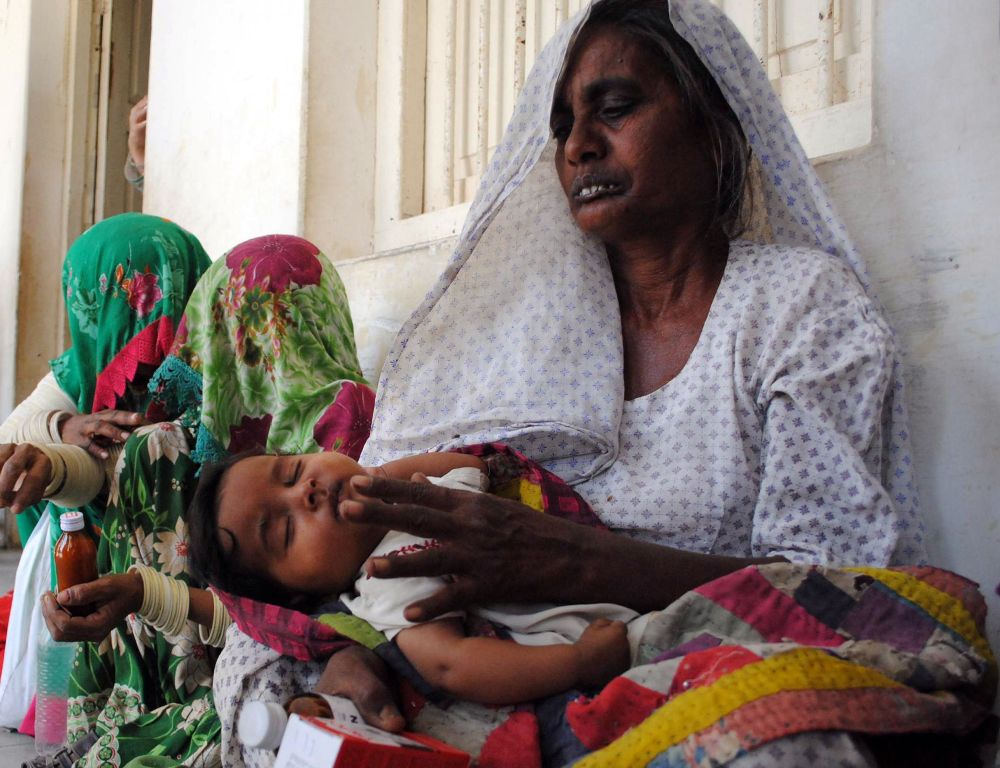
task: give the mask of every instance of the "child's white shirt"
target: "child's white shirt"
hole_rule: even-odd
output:
[[[469,613],[506,627],[515,641],[524,645],[544,645],[575,642],[590,623],[599,617],[629,623],[629,637],[633,660],[636,656],[638,639],[647,622],[648,614],[642,616],[624,606],[612,604],[558,605],[544,603],[518,604],[494,604],[470,609]],[[419,624],[405,619],[402,613],[407,606],[436,592],[445,581],[438,577],[408,577],[388,579],[369,578],[362,571],[355,582],[353,592],[341,594],[340,598],[349,610],[392,639],[399,631]],[[390,531],[371,554],[375,557],[398,553],[413,553],[436,546],[436,541],[396,531]],[[488,479],[478,469],[466,467],[452,470],[440,478],[428,478],[435,484],[452,489],[482,492],[488,489]],[[439,618],[465,617],[465,612],[453,611]]]

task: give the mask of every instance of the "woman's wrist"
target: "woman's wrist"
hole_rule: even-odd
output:
[[[140,613],[145,597],[145,592],[144,583],[141,574],[134,570],[128,570],[125,575],[128,580],[128,589],[131,595],[129,602],[129,613]]]

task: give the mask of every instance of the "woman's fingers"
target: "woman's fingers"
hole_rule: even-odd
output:
[[[64,442],[82,447],[98,459],[105,459],[108,455],[106,448],[111,444],[125,442],[134,428],[146,424],[142,414],[119,410],[106,410],[91,414],[73,416],[60,423],[60,433]]]
[[[60,606],[80,606],[106,600],[117,595],[118,591],[113,581],[107,576],[94,581],[72,586],[59,592],[56,598]]]
[[[6,506],[16,514],[42,499],[46,488],[51,478],[51,464],[47,456],[36,447],[26,443],[15,445],[6,445],[0,456],[2,463],[0,470],[0,506]]]
[[[466,582],[462,580],[457,580],[451,583],[447,583],[431,595],[407,606],[404,610],[404,618],[413,622],[423,622],[431,620],[452,611],[464,609],[473,601],[463,588]]]
[[[426,501],[401,502],[393,504],[373,499],[369,501],[345,501],[340,503],[340,513],[351,522],[377,525],[422,536],[439,537],[448,537],[456,531],[456,523],[454,513],[430,506]],[[389,480],[383,482],[401,483],[412,488],[432,488],[439,491],[443,489],[416,483],[406,483],[401,480]],[[433,503],[443,503],[438,498]]]
[[[104,639],[117,622],[109,621],[110,617],[99,611],[85,616],[73,616],[58,604],[53,593],[47,592],[42,595],[41,602],[43,616],[53,639],[60,642],[75,641],[89,641],[98,642]]]
[[[113,623],[122,619],[129,613],[139,610],[143,601],[143,581],[137,573],[130,572],[123,574],[108,574],[93,581],[75,585],[59,592],[56,599],[60,606],[94,606],[95,610],[106,613],[114,619]]]
[[[371,558],[367,563],[365,569],[368,576],[378,578],[391,578],[421,576],[441,576],[453,573],[456,569],[457,564],[449,560],[447,550],[443,547],[439,546],[417,552]]]
[[[428,483],[406,481],[368,475],[358,475],[351,479],[352,487],[362,495],[394,504],[407,503],[443,510],[451,510],[471,493],[463,491],[456,491]]]

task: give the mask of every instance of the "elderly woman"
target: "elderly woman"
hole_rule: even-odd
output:
[[[373,430],[361,461],[372,466],[404,455],[492,441],[506,442],[570,482],[618,535],[571,524],[505,499],[383,479],[355,480],[371,501],[342,503],[345,518],[438,539],[441,545],[402,557],[375,559],[370,567],[376,577],[444,576],[439,591],[409,607],[406,618],[419,622],[468,605],[497,602],[620,603],[640,611],[662,609],[689,592],[747,566],[783,561],[820,565],[917,563],[924,557],[896,341],[871,288],[867,274],[753,54],[720,10],[690,0],[601,0],[563,28],[540,56],[469,214],[452,263],[393,343],[379,385]],[[227,761],[265,766],[267,757],[240,747],[231,730],[242,700],[279,697],[311,684],[352,696],[370,721],[390,726],[399,721],[371,656],[335,654],[317,684],[319,668],[304,670],[231,629],[215,691]],[[727,765],[805,765],[822,749],[829,765],[868,765],[873,755],[862,739],[822,725],[829,734],[790,733]],[[753,165],[759,165],[758,188],[750,192]]]
[[[56,640],[82,640],[70,680],[69,735],[84,766],[122,766],[134,757],[150,754],[169,756],[186,765],[215,765],[219,754],[219,721],[211,701],[212,666],[230,620],[221,604],[187,570],[187,528],[183,518],[201,462],[252,448],[289,452],[336,450],[357,457],[369,431],[373,396],[360,371],[345,290],[335,269],[314,245],[299,237],[277,235],[254,238],[235,247],[211,266],[190,296],[171,353],[149,381],[153,400],[148,417],[161,422],[137,429],[127,440],[115,469],[98,555],[100,579],[43,598],[43,613]],[[72,616],[63,607],[93,606],[86,616]]]
[[[529,515],[507,505],[376,481],[370,494],[394,502],[420,502],[421,527],[446,539],[434,552],[375,564],[382,577],[413,572],[451,574],[455,581],[413,612],[433,615],[460,603],[497,599],[610,600],[647,610],[663,606],[686,591],[747,564],[778,558],[803,563],[884,565],[920,561],[923,551],[901,391],[897,343],[871,290],[866,273],[759,68],[753,67],[745,44],[721,13],[699,2],[605,0],[556,38],[542,57],[472,210],[453,262],[391,348],[363,461],[375,463],[410,452],[492,440],[508,442],[572,483],[619,536],[610,538]],[[413,509],[373,503],[352,513],[356,519],[403,525]],[[767,207],[767,243],[739,239],[755,202]],[[753,157],[761,163],[761,191],[749,196]]]

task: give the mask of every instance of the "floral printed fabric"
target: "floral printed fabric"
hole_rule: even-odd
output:
[[[210,694],[216,651],[200,642],[197,625],[189,622],[178,637],[156,632],[133,613],[100,644],[80,643],[72,674],[68,721],[70,742],[82,737],[95,726],[101,737],[80,762],[82,766],[121,766],[137,755],[154,754],[183,758],[187,766],[200,764],[194,758],[217,752],[219,725]],[[165,423],[138,429],[127,442],[119,465],[122,469],[107,512],[98,557],[100,573],[123,573],[133,564],[148,565],[190,584],[186,568],[187,532],[182,515],[196,487],[196,468],[190,456],[189,433],[180,426]]]
[[[213,265],[197,285],[180,325],[173,352],[149,382],[155,400],[149,412],[164,421],[136,431],[127,442],[116,472],[99,551],[100,572],[123,573],[136,562],[191,583],[187,562],[187,528],[183,515],[196,486],[200,455],[217,456],[258,444],[273,450],[315,451],[336,448],[357,456],[368,434],[374,396],[360,375],[345,292],[334,268],[311,243],[296,237],[270,236],[243,243]],[[78,738],[95,726],[100,738],[80,765],[119,767],[138,755],[163,755],[190,767],[219,764],[220,723],[210,695],[216,651],[201,644],[197,626],[190,622],[179,636],[165,636],[133,614],[101,644],[81,644],[71,680],[70,739]]]
[[[150,382],[165,409],[183,408],[191,422],[199,422],[196,460],[212,460],[256,446],[293,454],[337,449],[356,458],[367,436],[373,397],[360,372],[345,289],[334,269],[313,244],[293,236],[269,236],[251,240],[233,249],[209,270],[192,295],[177,335],[171,362]],[[190,394],[177,394],[192,378],[201,382],[201,403],[191,402]]]
[[[155,369],[170,349],[185,303],[210,261],[197,239],[177,225],[156,216],[128,213],[106,219],[90,228],[74,242],[67,254],[63,269],[63,283],[72,347],[50,363],[60,387],[75,401],[81,414],[108,408],[144,409],[144,387],[132,392],[128,387],[141,363]]]

